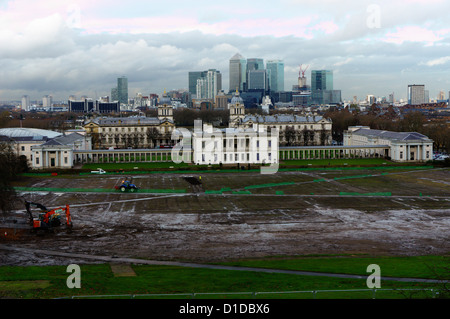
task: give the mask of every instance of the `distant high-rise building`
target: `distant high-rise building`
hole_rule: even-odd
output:
[[[438,96],[438,100],[442,101],[443,100],[445,99],[445,95],[444,91],[440,91]]]
[[[326,104],[336,104],[341,103],[341,90],[333,90],[333,72],[330,70],[311,70],[311,98],[310,103],[319,105]]]
[[[196,93],[197,99],[214,99],[217,94],[222,88],[222,77],[220,71],[213,69],[211,69],[205,72],[205,76],[197,79]]]
[[[21,106],[22,110],[29,111],[31,105],[30,103],[30,99],[28,95],[23,95],[22,97]]]
[[[128,81],[127,77],[123,76],[117,79],[117,89],[118,101],[122,104],[128,104]]]
[[[113,88],[111,90],[111,101],[116,101],[120,100],[118,98],[118,92],[117,87]]]
[[[267,91],[268,87],[268,81],[267,74],[266,70],[262,69],[263,70],[259,70],[255,69],[257,70],[252,70],[248,71],[247,75],[248,77],[247,89],[250,90],[262,90]]]
[[[263,70],[264,68],[264,60],[260,58],[250,58],[248,59],[247,60],[247,73],[248,71],[257,70]]]
[[[392,94],[389,94],[389,98],[388,102],[392,104],[395,103],[394,93],[390,93]]]
[[[268,73],[268,79],[269,87],[270,91],[275,92],[285,91],[284,90],[284,62],[281,60],[268,60],[266,65],[266,69]]]
[[[188,81],[189,93],[193,94],[191,95],[196,95],[197,93],[197,80],[205,76],[207,71],[192,71],[188,73]]]
[[[244,90],[244,86],[246,81],[247,63],[246,59],[242,55],[237,52],[229,61],[229,91],[232,92],[239,90],[241,91]]]
[[[408,93],[407,91],[408,103],[410,105],[419,105],[424,103],[428,103],[428,99],[426,97],[425,87],[426,86],[422,85],[412,84],[414,85],[408,85]]]
[[[43,96],[42,100],[42,104],[43,108],[52,108],[53,106],[52,96],[50,95],[46,95],[44,96]]]
[[[311,88],[313,91],[318,90],[333,90],[333,72],[330,70],[312,70],[311,73]]]

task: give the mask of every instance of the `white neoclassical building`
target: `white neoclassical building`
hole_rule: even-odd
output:
[[[81,150],[91,150],[91,138],[83,134],[75,133],[74,133],[53,138],[42,144],[33,146],[31,148],[33,154],[32,161],[32,169],[40,169],[57,168],[61,169],[68,168],[72,168],[74,163],[74,151]]]
[[[278,130],[272,130],[268,132],[264,127],[256,124],[250,128],[232,128],[218,129],[208,124],[204,124],[199,128],[193,130],[192,138],[193,160],[194,164],[273,164],[278,163],[278,151],[279,147],[278,134]]]
[[[379,130],[374,130],[367,126],[350,126],[344,133],[344,146],[384,145],[389,146],[389,152],[388,156],[394,161],[405,162],[422,162],[432,160],[433,150],[433,140],[422,134],[415,132],[398,132]]]

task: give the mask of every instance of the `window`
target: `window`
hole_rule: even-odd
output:
[[[429,158],[429,153],[431,152],[427,151],[426,152],[426,158]]]
[[[21,146],[21,151],[25,151],[25,146]]]
[[[66,157],[64,157],[64,164],[67,164],[68,162],[68,158]]]
[[[400,159],[403,159],[403,152],[401,150],[400,155]]]
[[[39,165],[39,157],[36,157],[36,165]]]
[[[259,153],[255,154],[257,155],[257,161],[259,161]]]
[[[205,154],[202,154],[202,162],[205,162]]]
[[[269,140],[268,142],[268,146],[270,149],[271,145],[271,140]]]

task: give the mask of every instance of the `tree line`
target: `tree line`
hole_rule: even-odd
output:
[[[425,135],[434,141],[434,149],[438,151],[442,151],[450,153],[450,128],[448,124],[443,121],[429,121],[423,113],[419,111],[412,111],[400,116],[391,108],[382,114],[375,111],[363,112],[353,112],[346,109],[333,109],[326,112],[324,116],[332,119],[332,139],[339,143],[343,141],[343,133],[350,126],[368,126],[372,129],[393,131],[400,132],[417,132]]]

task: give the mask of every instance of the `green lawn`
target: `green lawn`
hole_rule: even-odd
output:
[[[392,162],[385,159],[379,158],[367,159],[364,158],[360,159],[315,159],[305,160],[282,160],[280,164],[290,166],[344,166],[349,165],[347,166],[356,165],[376,165],[374,166],[383,165],[394,165],[398,166],[402,164]]]
[[[39,267],[35,266],[21,267],[0,266],[0,298],[8,297],[33,299],[40,298],[52,298],[77,295],[85,296],[90,295],[160,294],[222,293],[251,292],[281,292],[290,291],[367,289],[365,279],[347,279],[324,277],[317,277],[244,271],[219,270],[165,266],[131,265],[137,276],[131,277],[115,277],[110,265],[102,264],[99,265],[81,265],[81,289],[68,289],[65,282],[69,274],[64,266],[53,266]],[[263,260],[232,263],[247,266],[270,267],[290,269],[297,269],[368,275],[365,268],[371,263],[380,264],[382,276],[422,277],[435,278],[425,264],[441,267],[448,264],[448,258],[434,256],[401,258],[358,258],[347,256],[335,256],[337,257],[277,258],[267,258]],[[382,288],[413,288],[418,289],[437,286],[426,284],[382,281]],[[371,293],[320,293],[317,298],[372,298]],[[312,294],[262,294],[259,298],[312,298]],[[398,292],[383,292],[383,298],[406,298]],[[204,298],[226,298],[221,294],[206,297]],[[251,298],[251,295],[243,295],[244,298]],[[228,295],[232,298],[237,298],[236,295]],[[43,281],[50,284],[42,285]],[[35,280],[35,284],[29,283]]]

